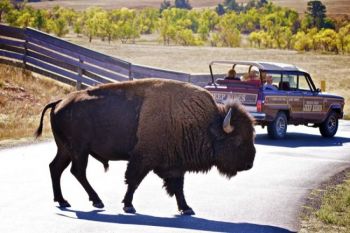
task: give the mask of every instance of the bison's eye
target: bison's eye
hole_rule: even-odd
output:
[[[236,136],[234,140],[234,145],[237,146],[241,145],[243,140],[241,136]]]

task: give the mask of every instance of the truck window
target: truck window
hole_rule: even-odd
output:
[[[295,90],[297,89],[297,85],[298,77],[297,75],[293,75],[287,74],[289,75],[284,75],[283,78],[283,82],[287,82],[285,81],[289,82],[289,87],[291,90]]]
[[[272,76],[272,84],[277,87],[278,87],[281,80],[281,75],[279,74],[267,74]]]
[[[298,89],[301,90],[306,91],[310,91],[310,87],[307,81],[305,76],[303,75],[299,75],[299,84]]]

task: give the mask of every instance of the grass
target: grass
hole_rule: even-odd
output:
[[[345,175],[344,180],[337,185],[333,185],[329,186],[323,190],[316,190],[313,196],[321,196],[320,203],[320,207],[313,208],[309,207],[311,210],[302,222],[302,227],[299,233],[303,233],[308,232],[308,233],[319,232],[336,232],[343,233],[350,232],[350,172],[348,171]]]
[[[43,108],[47,103],[61,97],[72,90],[72,88],[65,85],[61,85],[56,82],[43,77],[39,77],[32,74],[19,68],[6,65],[0,64],[0,146],[11,144],[19,140],[23,141],[23,138],[33,139],[33,134],[39,123],[40,115]],[[43,134],[44,138],[51,135],[48,118],[46,117],[45,122],[45,126]]]
[[[124,59],[134,63],[139,64],[192,73],[209,73],[208,65],[211,60],[260,60],[276,62],[281,62],[294,64],[310,73],[316,86],[320,87],[321,80],[326,80],[326,91],[330,93],[336,94],[344,97],[346,102],[345,107],[346,118],[350,119],[350,79],[350,55],[343,55],[308,53],[304,53],[288,50],[265,49],[243,48],[230,48],[196,47],[166,46],[158,45],[156,41],[153,45],[151,41],[157,40],[157,37],[143,37],[134,44],[122,44],[118,42],[111,42],[111,44],[96,39],[90,44],[86,38],[70,34],[65,39],[72,42],[97,51]]]

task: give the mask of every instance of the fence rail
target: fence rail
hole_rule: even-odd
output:
[[[122,81],[151,77],[170,79],[194,83],[201,86],[205,85],[209,79],[209,75],[191,75],[191,74],[138,65],[110,56],[79,46],[31,28],[27,28],[23,29],[0,24],[0,63],[10,64],[19,67],[41,74],[67,84],[77,86],[78,89],[82,87],[97,85],[103,83]]]

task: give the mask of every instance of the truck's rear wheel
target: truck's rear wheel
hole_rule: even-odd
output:
[[[287,118],[285,113],[283,112],[279,112],[273,122],[269,123],[267,127],[268,135],[270,138],[275,139],[281,139],[285,137],[287,129]]]
[[[332,137],[336,134],[338,127],[338,119],[337,115],[333,110],[327,117],[325,121],[321,124],[319,128],[320,130],[321,135],[324,137]]]

